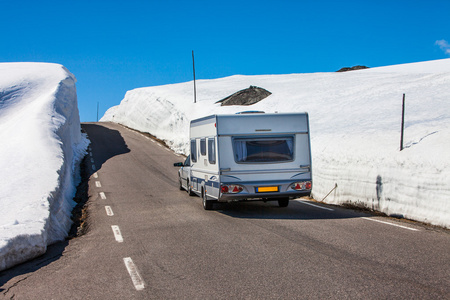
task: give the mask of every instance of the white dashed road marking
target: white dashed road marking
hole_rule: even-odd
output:
[[[136,290],[143,290],[145,286],[144,282],[137,269],[135,265],[130,257],[127,257],[123,259],[126,267],[131,278],[134,286],[135,286]]]
[[[115,225],[113,225],[111,226],[116,240],[117,242],[122,243],[123,241],[123,239],[119,226]]]
[[[420,231],[417,229],[408,227],[392,223],[379,220],[371,218],[363,217],[362,218],[362,219],[371,221],[378,222],[384,224],[398,227],[409,230],[414,231]]]
[[[93,175],[94,178],[98,178],[98,175],[96,171]]]
[[[101,186],[101,185],[100,181],[95,181],[95,183],[96,187],[100,188]]]
[[[305,201],[297,200],[295,201],[297,201],[304,204],[314,207],[319,208],[324,210],[333,211],[335,210],[327,207],[324,207],[310,203]]]
[[[95,164],[92,164],[92,170],[94,170],[95,172],[96,168]]]
[[[100,192],[99,194],[101,198],[101,199],[105,200],[106,198],[106,194],[105,196],[104,192]]]
[[[114,216],[114,214],[112,208],[109,206],[105,206],[106,214],[109,216]]]

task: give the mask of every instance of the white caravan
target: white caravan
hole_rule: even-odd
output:
[[[310,195],[312,186],[312,177],[309,126],[308,113],[277,113],[273,114],[257,113],[249,114],[221,115],[213,115],[190,121],[190,154],[184,163],[176,163],[175,166],[181,166],[179,173],[180,189],[186,189],[190,195],[196,194],[203,198],[203,207],[208,210],[213,208],[213,203],[217,201],[222,202],[249,200],[278,201],[279,206],[287,207],[290,199]]]

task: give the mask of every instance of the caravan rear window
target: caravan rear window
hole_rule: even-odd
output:
[[[293,154],[293,136],[288,137],[268,138],[234,138],[234,154],[236,162],[241,163],[256,163],[260,162],[264,163],[271,162],[276,162],[291,161],[294,159]]]

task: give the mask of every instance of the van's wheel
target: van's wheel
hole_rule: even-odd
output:
[[[192,192],[189,180],[187,180],[187,192],[189,196],[193,196],[196,195]]]
[[[289,198],[283,198],[278,200],[279,207],[287,207],[289,204]]]
[[[212,210],[213,208],[213,201],[211,200],[207,200],[206,192],[202,189],[202,196],[203,208],[206,210]]]

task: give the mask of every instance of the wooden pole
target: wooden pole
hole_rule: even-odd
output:
[[[401,131],[400,149],[401,152],[404,148],[403,148],[404,130],[404,124],[405,106],[405,94],[403,94],[402,109],[402,114]]]
[[[196,86],[195,71],[195,65],[194,56],[194,52],[192,49],[192,53],[193,69],[194,85],[194,103],[196,103]]]

